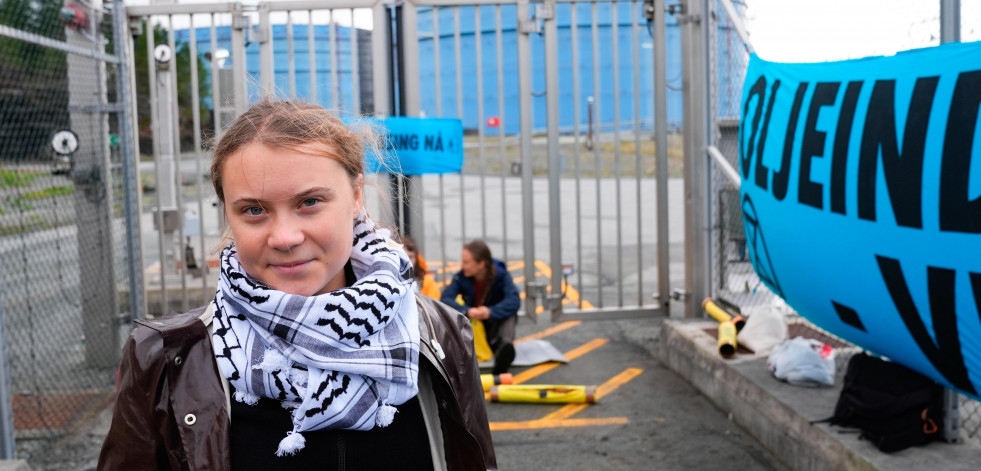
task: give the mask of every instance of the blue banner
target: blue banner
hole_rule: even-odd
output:
[[[976,399],[981,387],[981,135],[978,117],[981,100],[981,43],[965,43],[908,51],[893,56],[814,64],[779,64],[751,57],[742,98],[739,155],[742,207],[751,260],[760,278],[798,312],[821,327],[856,344],[919,371]]]
[[[462,122],[458,119],[438,118],[424,118],[392,117],[380,122],[386,132],[383,141],[386,155],[381,164],[375,155],[366,155],[366,172],[372,173],[380,170],[408,175],[437,174],[460,172],[464,159]]]

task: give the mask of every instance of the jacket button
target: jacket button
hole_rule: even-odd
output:
[[[174,360],[174,362],[176,366],[180,366],[182,364],[183,360],[181,356],[176,356]]]
[[[184,418],[184,423],[189,426],[193,426],[196,422],[196,416],[193,414],[187,414]]]

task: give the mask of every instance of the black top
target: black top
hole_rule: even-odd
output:
[[[397,412],[391,424],[386,427],[375,427],[369,431],[327,430],[303,432],[305,446],[295,454],[281,457],[275,455],[279,443],[293,427],[289,410],[283,409],[279,401],[262,397],[255,407],[236,401],[231,401],[231,418],[230,439],[232,470],[279,470],[298,471],[309,470],[326,471],[355,470],[359,471],[388,470],[431,471],[433,467],[427,432],[418,397],[414,397],[404,404],[396,406]],[[346,285],[351,286],[356,281],[350,261],[345,265]],[[230,394],[234,396],[234,387],[230,386]]]
[[[314,470],[322,471],[345,470],[432,470],[433,466],[425,424],[419,402],[417,396],[397,407],[398,413],[388,427],[376,427],[368,431],[330,430],[302,432],[306,440],[304,448],[293,455],[280,457],[275,455],[279,443],[293,427],[289,411],[282,408],[278,401],[262,397],[256,407],[235,401],[231,402],[231,452],[232,470],[287,470],[291,471]]]

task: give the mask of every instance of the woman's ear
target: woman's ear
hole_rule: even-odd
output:
[[[353,181],[354,191],[354,203],[353,208],[354,217],[357,218],[361,213],[364,207],[363,192],[363,174],[359,174],[357,178]]]

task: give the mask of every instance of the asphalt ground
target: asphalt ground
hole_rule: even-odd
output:
[[[518,338],[542,338],[549,341],[569,359],[568,363],[511,368],[517,384],[598,385],[598,401],[593,404],[488,403],[488,412],[499,465],[502,470],[679,470],[726,468],[744,470],[783,470],[788,469],[757,441],[681,377],[663,366],[656,356],[659,332],[663,317],[645,319],[556,322],[539,321],[536,325],[522,317],[517,328]]]

